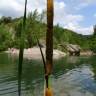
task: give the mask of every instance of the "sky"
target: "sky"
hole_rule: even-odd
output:
[[[93,27],[96,23],[96,0],[54,0],[54,24],[60,24],[60,26],[61,26],[68,29],[72,30],[80,34],[87,35],[92,34],[93,32]],[[23,15],[24,7],[24,0],[0,0],[0,17],[2,16],[6,16],[19,17]],[[46,10],[46,1],[48,0],[28,0],[28,4],[27,8],[28,12],[35,11],[33,10],[38,9],[39,14],[40,12],[41,14],[42,10]]]

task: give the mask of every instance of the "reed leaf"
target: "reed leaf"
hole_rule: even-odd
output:
[[[25,0],[25,8],[24,13],[23,22],[21,30],[21,36],[20,45],[19,58],[18,71],[18,96],[21,96],[21,88],[22,74],[22,69],[23,59],[24,45],[24,33],[26,25],[26,12],[27,4],[27,0]]]
[[[44,70],[46,74],[46,63],[43,52],[39,41],[38,37],[35,35],[37,42],[37,43],[39,47],[42,58],[43,63],[44,65]]]

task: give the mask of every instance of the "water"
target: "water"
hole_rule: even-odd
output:
[[[54,96],[96,96],[96,61],[95,56],[91,56],[93,57],[66,57],[59,60],[55,60],[54,63],[54,69],[53,73],[51,77],[51,85],[53,88]],[[43,95],[44,89],[44,77],[43,75],[44,73],[42,61],[29,60],[25,59],[24,60],[23,68],[22,85],[22,96],[45,96]],[[17,93],[18,87],[17,78],[18,70],[17,72],[18,64],[18,58],[14,57],[9,54],[1,53],[0,56],[0,96],[18,96],[18,91]]]

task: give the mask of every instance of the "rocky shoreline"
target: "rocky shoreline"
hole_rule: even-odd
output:
[[[28,59],[31,60],[29,59],[34,59],[39,60],[37,59],[42,59],[42,58],[39,47],[34,47],[32,48],[24,49],[24,58]],[[54,49],[53,52],[53,59],[59,59],[64,57],[69,54],[64,52],[63,52],[57,49]],[[19,54],[19,50],[14,48],[10,48],[12,49],[7,49],[9,50],[4,52],[7,53],[8,53],[12,56],[17,56],[18,58]],[[80,56],[91,56],[96,55],[96,54],[91,51],[87,50],[88,51],[82,51],[80,52]],[[42,48],[42,50],[45,58],[45,53],[46,49],[44,48]]]
[[[96,54],[89,50],[85,50],[87,51],[81,51],[80,56],[91,56],[96,55]]]
[[[29,59],[42,59],[39,47],[34,47],[32,48],[24,49],[24,58]],[[66,53],[63,52],[56,49],[54,49],[53,52],[53,59],[57,59],[62,58],[66,56]],[[7,49],[9,50],[5,52],[8,53],[12,55],[13,56],[18,56],[19,54],[19,50],[14,48],[10,49]],[[42,49],[44,55],[45,57],[45,50],[47,49],[43,48]]]

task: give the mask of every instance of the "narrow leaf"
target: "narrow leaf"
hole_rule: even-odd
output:
[[[22,74],[22,70],[23,58],[24,44],[24,33],[26,25],[26,10],[27,4],[27,0],[25,0],[25,9],[24,13],[23,22],[21,30],[21,36],[20,45],[19,58],[18,71],[18,96],[21,96],[21,88]]]

